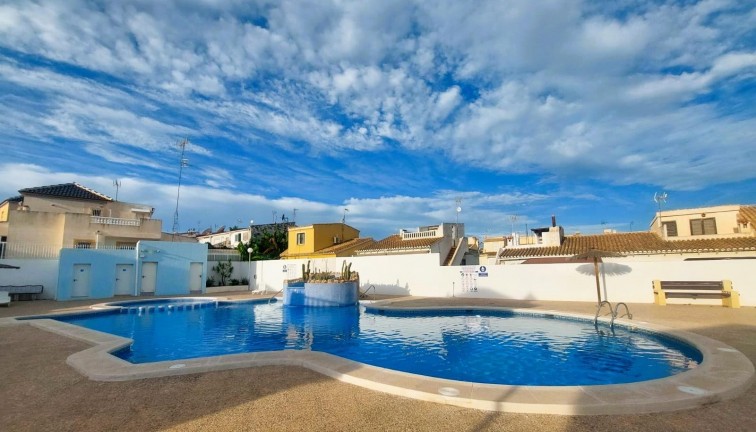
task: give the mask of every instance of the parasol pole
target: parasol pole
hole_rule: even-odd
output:
[[[598,258],[594,256],[593,262],[594,260],[594,269],[596,281],[597,294],[598,298],[598,303],[600,306],[601,302],[600,281],[599,277],[599,273]]]

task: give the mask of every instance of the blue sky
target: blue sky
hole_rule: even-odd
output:
[[[511,1],[236,1],[232,0],[48,1],[12,1],[0,4],[0,193],[5,199],[21,188],[76,181],[114,197],[113,179],[121,180],[119,200],[151,204],[169,232],[175,208],[180,138],[189,137],[178,222],[180,230],[273,221],[273,211],[303,224],[340,221],[343,216],[365,236],[383,237],[400,229],[454,221],[457,198],[468,235],[497,235],[517,230],[548,225],[553,213],[567,233],[646,230],[656,208],[654,192],[668,192],[667,209],[756,202],[756,5],[741,1],[581,1],[577,0]]]

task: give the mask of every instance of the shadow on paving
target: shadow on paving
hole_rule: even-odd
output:
[[[586,416],[560,416],[485,412],[391,396],[336,381],[303,368],[271,366],[124,382],[93,382],[80,375],[64,362],[68,355],[86,348],[86,344],[24,325],[0,328],[0,399],[3,403],[0,430],[256,430],[327,430],[331,431],[350,430],[474,431],[487,430],[507,431],[526,430],[582,431],[601,430],[644,431],[655,430],[692,432],[717,430],[740,431],[756,430],[756,387],[752,386],[740,397],[691,410],[640,415]],[[631,305],[636,319],[696,333],[719,340],[736,348],[756,364],[756,308],[743,308],[738,310],[700,306]],[[480,299],[408,299],[400,303],[405,306],[427,306],[448,305],[524,307],[559,310],[592,315],[595,305],[589,303],[517,301]]]

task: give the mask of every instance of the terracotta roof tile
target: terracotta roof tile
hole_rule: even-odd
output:
[[[505,258],[521,258],[555,256],[567,256],[576,255],[587,251],[592,248],[626,254],[636,254],[693,251],[721,251],[756,250],[756,237],[741,237],[710,239],[676,240],[664,240],[655,234],[646,232],[637,232],[635,233],[627,233],[574,236],[565,237],[563,244],[558,247],[505,248],[501,256]]]
[[[101,201],[113,201],[110,197],[83,186],[77,183],[65,183],[67,184],[62,184],[29,188],[19,190],[19,193],[24,194],[33,194],[60,197],[90,200]]]
[[[357,238],[353,239],[316,251],[316,253],[337,253],[341,251],[357,247],[360,248],[364,246],[368,246],[376,242],[370,237],[365,238]]]
[[[363,248],[358,249],[358,252],[368,251],[373,252],[409,249],[426,249],[443,239],[441,238],[428,238],[409,240],[402,240],[400,234],[395,234],[381,240],[373,244]]]
[[[288,249],[281,253],[281,257],[286,257],[293,258],[301,256],[308,256],[322,254],[337,254],[345,250],[353,249],[372,244],[376,242],[370,237],[365,238],[359,238],[353,239],[318,250],[314,252],[290,253]]]
[[[1,204],[7,202],[21,202],[23,199],[23,197],[19,195],[20,196],[15,196],[8,198],[1,202],[0,203]]]
[[[739,211],[739,217],[748,222],[749,222],[750,226],[756,228],[756,206],[742,206]]]

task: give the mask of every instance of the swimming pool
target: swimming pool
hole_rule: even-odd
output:
[[[232,354],[289,350],[318,351],[378,367],[427,376],[476,383],[541,386],[583,386],[639,382],[670,376],[696,367],[703,357],[697,349],[676,339],[652,332],[634,330],[618,326],[613,331],[606,325],[594,326],[592,320],[563,317],[558,315],[470,309],[419,311],[385,311],[360,308],[291,308],[265,302],[218,302],[200,309],[154,309],[140,313],[128,313],[122,309],[90,315],[60,316],[57,320],[133,339],[132,346],[112,353],[134,364]]]

